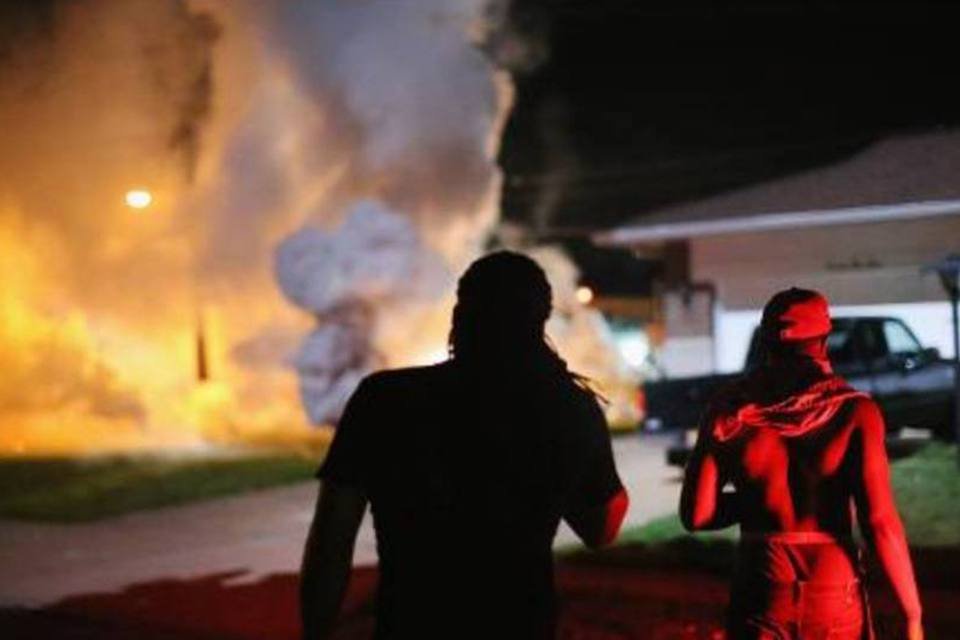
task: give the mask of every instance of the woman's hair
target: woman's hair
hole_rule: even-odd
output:
[[[449,353],[453,359],[467,366],[502,368],[510,373],[525,374],[540,372],[556,375],[592,392],[589,382],[582,376],[571,371],[549,342],[544,330],[552,305],[552,292],[543,269],[528,256],[509,251],[497,251],[480,258],[470,265],[458,282],[457,296],[448,343]]]

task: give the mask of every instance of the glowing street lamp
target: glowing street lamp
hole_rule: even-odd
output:
[[[207,357],[207,348],[202,315],[198,308],[197,314],[196,327],[196,374],[198,382],[205,382],[210,378]],[[136,210],[143,210],[149,207],[153,201],[153,196],[149,190],[143,189],[130,189],[124,195],[124,202],[130,208]]]
[[[127,206],[134,209],[145,209],[153,202],[153,196],[149,191],[144,189],[134,189],[126,192],[124,199]]]
[[[586,305],[590,304],[594,298],[594,293],[590,287],[586,286],[581,286],[576,289],[575,295],[577,300],[582,304]]]

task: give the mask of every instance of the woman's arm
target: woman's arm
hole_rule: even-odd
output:
[[[884,442],[885,430],[883,418],[876,404],[871,401],[861,401],[855,413],[856,428],[852,450],[853,472],[853,491],[859,525],[863,535],[874,551],[897,596],[900,606],[909,626],[913,627],[912,633],[916,634],[920,628],[921,608],[904,530],[898,514],[891,489],[889,466]]]
[[[707,416],[702,422],[697,441],[686,466],[679,508],[680,520],[688,531],[721,529],[731,526],[739,521],[739,513],[736,494],[721,491],[725,483],[716,454],[713,450],[713,439],[710,434],[711,420]]]

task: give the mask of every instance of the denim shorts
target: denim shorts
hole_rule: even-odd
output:
[[[860,581],[853,580],[845,583],[788,582],[756,584],[734,589],[727,621],[727,640],[857,640],[873,638],[865,594]]]

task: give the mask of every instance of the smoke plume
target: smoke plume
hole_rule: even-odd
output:
[[[429,360],[445,343],[450,276],[478,252],[495,218],[499,176],[493,157],[510,98],[510,84],[479,47],[504,11],[491,2],[470,1],[270,2],[208,0],[52,1],[4,6],[0,46],[0,248],[4,261],[0,356],[9,374],[0,385],[0,449],[32,452],[187,443],[304,427],[292,365],[304,375],[300,388],[314,422],[332,420],[356,376],[371,366]],[[125,191],[148,188],[154,203],[141,212],[123,206]],[[198,331],[208,352],[209,381],[196,379]],[[328,383],[333,388],[327,410],[315,397]],[[300,310],[285,303],[277,282]]]
[[[490,3],[476,0],[380,0],[362,3],[284,3],[274,12],[272,40],[296,85],[302,88],[316,128],[300,153],[315,174],[329,176],[306,210],[306,227],[290,235],[278,250],[277,277],[288,299],[314,315],[318,325],[303,344],[296,361],[305,405],[313,423],[333,423],[360,377],[378,366],[405,364],[443,354],[452,274],[478,253],[495,219],[500,175],[494,159],[496,142],[510,100],[509,83],[479,46],[493,15]],[[350,211],[338,231],[320,231],[337,224]]]
[[[375,368],[387,365],[391,359],[374,344],[377,317],[393,320],[392,310],[436,303],[442,292],[448,290],[451,281],[444,260],[423,246],[418,232],[408,218],[385,210],[377,203],[365,201],[359,203],[337,230],[329,233],[308,226],[289,236],[278,248],[276,263],[277,278],[285,294],[292,302],[314,314],[318,325],[304,343],[296,361],[304,404],[312,421],[318,425],[336,422],[348,397],[364,374]]]
[[[334,421],[358,378],[373,368],[442,359],[449,322],[453,276],[480,252],[496,219],[500,174],[493,158],[512,96],[510,81],[493,60],[516,66],[528,52],[506,26],[506,2],[485,0],[47,0],[4,4],[0,10],[0,359],[0,450],[33,453],[183,445],[214,441],[262,441],[280,434],[309,435],[308,424]],[[132,189],[149,189],[154,202],[142,211],[124,206],[124,194]],[[204,349],[205,376],[198,376],[197,348]]]

